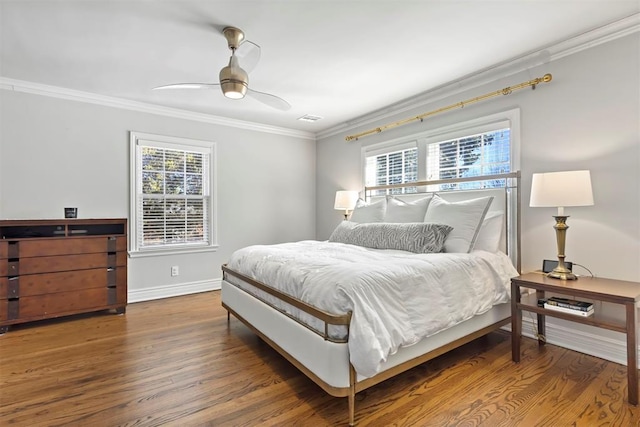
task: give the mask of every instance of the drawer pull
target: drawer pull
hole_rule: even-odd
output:
[[[15,276],[19,275],[19,262],[17,261],[12,261],[8,263],[8,270],[9,276]]]
[[[19,287],[19,277],[12,277],[8,279],[7,298],[17,298],[20,296]]]

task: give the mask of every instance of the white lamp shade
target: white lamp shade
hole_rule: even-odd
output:
[[[559,207],[582,206],[589,206],[594,205],[590,174],[589,170],[580,170],[576,171],[571,171],[533,174],[531,191],[530,204],[531,207]]]
[[[359,195],[357,191],[345,191],[341,190],[336,192],[334,207],[334,209],[339,210],[353,210],[356,204],[358,199],[358,195]]]

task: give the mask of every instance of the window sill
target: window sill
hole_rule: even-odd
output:
[[[130,258],[137,258],[161,256],[182,255],[186,254],[195,253],[216,252],[220,246],[217,245],[212,245],[208,246],[194,247],[169,248],[147,249],[143,250],[129,251],[128,253]]]

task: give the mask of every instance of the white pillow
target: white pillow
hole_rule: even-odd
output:
[[[362,223],[383,222],[386,210],[386,199],[382,199],[371,203],[368,203],[361,199],[358,200],[350,218],[352,222]]]
[[[473,250],[482,250],[494,253],[498,251],[500,247],[500,243],[504,227],[504,213],[501,211],[497,212],[491,212],[487,214],[480,228],[477,238],[473,247]]]
[[[450,253],[469,253],[473,247],[481,225],[485,217],[494,196],[485,197],[457,202],[449,202],[436,194],[433,197],[428,207],[424,221],[428,222],[445,224],[453,227],[445,242],[444,251]]]
[[[424,219],[431,197],[432,196],[409,202],[404,201],[393,196],[387,196],[387,204],[384,222],[391,223],[401,223],[422,222]]]

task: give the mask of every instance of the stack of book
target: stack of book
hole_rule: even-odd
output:
[[[557,297],[549,297],[544,304],[544,308],[565,313],[587,317],[593,315],[594,311],[593,303]]]

